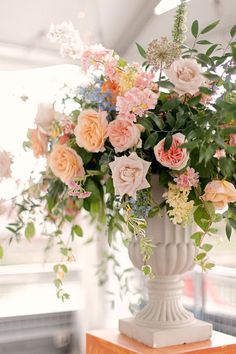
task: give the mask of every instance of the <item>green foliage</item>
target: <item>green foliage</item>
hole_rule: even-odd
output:
[[[35,236],[35,227],[33,222],[28,222],[25,229],[25,236],[27,240],[29,240]]]

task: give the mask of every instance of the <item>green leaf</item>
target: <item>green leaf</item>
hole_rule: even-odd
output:
[[[156,144],[158,140],[158,132],[153,132],[153,133],[149,135],[144,145],[144,149],[149,149],[150,147],[154,147]]]
[[[166,80],[164,81],[160,81],[158,82],[158,86],[161,87],[168,89],[170,89],[174,88],[174,86],[170,81]]]
[[[198,34],[199,28],[198,20],[196,20],[192,23],[191,30],[191,31],[194,37],[197,38]]]
[[[207,269],[211,269],[216,265],[213,263],[209,262],[207,263],[203,266]]]
[[[140,117],[142,118],[138,118],[138,124],[141,124],[145,129],[145,130],[149,131],[153,130],[153,126],[152,121],[149,117],[149,120],[148,117]]]
[[[161,130],[163,129],[165,124],[164,123],[162,119],[158,116],[153,113],[152,113],[150,114],[149,115],[149,116],[159,129]]]
[[[188,100],[188,105],[192,106],[196,106],[200,101],[201,99],[201,95],[197,95],[199,96],[192,97],[192,98]]]
[[[76,151],[78,154],[82,159],[85,165],[89,163],[93,156],[93,154],[89,152],[88,152],[83,148],[76,146]]]
[[[233,58],[235,63],[236,63],[236,45],[231,44],[231,49]]]
[[[97,202],[101,200],[101,196],[100,191],[97,185],[93,179],[91,178],[87,178],[85,185],[85,190],[90,192],[92,193],[90,197],[85,200],[89,201],[90,203],[93,202]]]
[[[214,81],[218,81],[220,78],[220,76],[216,74],[212,74],[212,73],[207,72],[202,75],[204,76],[210,80]]]
[[[216,20],[218,21],[215,21],[204,28],[200,33],[200,34],[204,34],[207,33],[212,30],[219,24],[220,20]]]
[[[140,44],[136,43],[136,45],[140,54],[143,58],[146,58],[146,52],[142,46]]]
[[[114,194],[114,189],[113,180],[111,176],[110,176],[107,181],[106,184],[106,192],[112,194]]]
[[[166,114],[166,118],[168,123],[171,128],[173,128],[175,126],[176,120],[174,116],[169,112]]]
[[[207,243],[203,245],[202,244],[201,249],[202,249],[207,252],[209,252],[213,247],[213,245]]]
[[[229,222],[227,222],[226,225],[225,229],[226,235],[229,241],[230,241],[231,236],[232,232],[232,228]]]
[[[179,106],[181,102],[177,99],[172,99],[167,101],[163,104],[163,105],[161,109],[161,111],[165,112],[171,110],[172,110]]]
[[[143,265],[142,267],[142,271],[146,277],[147,276],[150,275],[152,273],[152,269],[150,265]]]
[[[233,38],[235,36],[236,32],[236,25],[235,25],[231,28],[230,33],[231,37]]]
[[[164,151],[168,151],[170,148],[172,144],[172,135],[170,134],[168,134],[165,139],[164,144]]]
[[[211,59],[206,54],[200,53],[196,56],[200,59],[200,61],[208,65],[213,66],[213,63]]]
[[[216,48],[217,48],[218,44],[214,44],[208,48],[206,52],[206,55],[209,56],[213,53]]]
[[[213,43],[211,42],[210,42],[207,40],[200,40],[195,43],[202,45],[208,45]]]
[[[62,283],[63,282],[59,279],[55,279],[54,282],[54,284],[57,289],[61,287]]]
[[[35,233],[35,227],[33,222],[28,222],[25,229],[25,236],[27,240],[29,240],[34,237]]]
[[[206,257],[206,253],[204,252],[199,253],[196,257],[196,258],[198,261],[202,260]]]
[[[210,217],[205,209],[201,204],[195,211],[194,214],[194,219],[196,223],[202,230],[206,232],[209,226],[210,222]]]
[[[209,95],[213,94],[213,91],[208,88],[204,87],[200,87],[199,90],[200,92],[204,94]]]
[[[232,227],[236,230],[236,220],[232,219],[233,218],[229,218],[229,222]]]
[[[194,232],[196,233],[192,234],[190,238],[194,240],[197,247],[199,247],[201,243],[202,238],[204,234],[204,232]]]
[[[0,259],[2,259],[4,255],[4,250],[2,246],[0,244]]]
[[[71,233],[72,237],[75,235],[79,237],[83,237],[83,232],[82,228],[78,225],[73,225],[71,229]]]

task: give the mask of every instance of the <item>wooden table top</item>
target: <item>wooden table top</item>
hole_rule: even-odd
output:
[[[98,330],[87,332],[86,337],[87,337],[86,354],[182,354],[186,353],[197,354],[236,354],[236,337],[213,331],[213,335],[210,340],[194,343],[173,346],[154,349],[146,346],[124,335],[121,335],[118,330],[105,329],[103,330]]]

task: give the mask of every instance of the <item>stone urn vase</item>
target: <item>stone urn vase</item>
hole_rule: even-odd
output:
[[[156,277],[152,280],[146,280],[149,300],[145,307],[133,318],[123,319],[119,321],[119,328],[120,332],[145,344],[154,348],[194,342],[206,340],[211,337],[212,329],[212,325],[194,318],[193,314],[185,309],[182,303],[181,298],[183,287],[183,282],[181,276],[183,273],[193,269],[194,265],[195,247],[193,242],[190,238],[192,231],[191,227],[183,227],[173,224],[165,213],[164,217],[155,216],[148,220],[147,232],[147,236],[152,238],[152,241],[155,246],[152,256],[149,263]],[[139,243],[135,238],[129,245],[129,256],[134,266],[141,270],[143,263],[143,258],[140,252]],[[157,200],[164,193],[156,182],[153,189],[154,200]]]

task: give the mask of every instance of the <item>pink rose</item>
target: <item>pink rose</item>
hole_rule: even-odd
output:
[[[41,103],[38,105],[38,109],[34,120],[35,124],[45,129],[48,129],[51,125],[55,117],[55,113],[53,105],[50,103]]]
[[[168,151],[164,151],[164,146],[165,138],[160,141],[154,148],[155,157],[160,164],[171,169],[176,170],[182,170],[187,164],[189,158],[189,154],[185,148],[180,148],[179,146],[186,142],[185,137],[182,133],[177,133],[172,136],[172,144]]]
[[[108,112],[102,111],[103,112],[98,112],[92,109],[87,109],[82,112],[79,116],[77,125],[75,128],[74,132],[78,146],[82,147],[90,152],[95,152],[104,151],[104,145],[106,133],[108,122],[106,118]]]
[[[129,155],[130,156],[115,157],[115,161],[111,162],[109,165],[111,169],[113,181],[115,189],[115,194],[122,196],[126,194],[133,197],[135,200],[136,196],[136,192],[143,189],[151,187],[146,178],[147,173],[151,163],[140,158],[139,159],[138,155],[134,152]]]
[[[11,164],[11,160],[9,155],[6,151],[2,150],[1,152],[0,150],[0,180],[5,177],[6,178],[12,177],[11,176],[11,170],[10,168]]]
[[[116,152],[122,152],[138,144],[138,143],[140,139],[140,130],[138,126],[131,122],[126,120],[121,119],[117,119],[109,123],[107,130],[107,135]]]
[[[171,64],[170,68],[165,70],[165,72],[171,83],[175,84],[175,90],[179,95],[190,94],[194,95],[199,91],[199,87],[203,85],[206,81],[204,77],[203,77],[201,73],[202,71],[200,66],[195,59],[186,58],[184,59],[179,59],[175,61]]]
[[[229,141],[229,145],[232,146],[236,146],[236,134],[230,134]]]
[[[202,197],[203,200],[212,202],[217,209],[223,209],[228,203],[232,203],[236,202],[236,190],[233,184],[225,180],[213,180],[206,185],[204,192],[205,192],[203,196]]]

